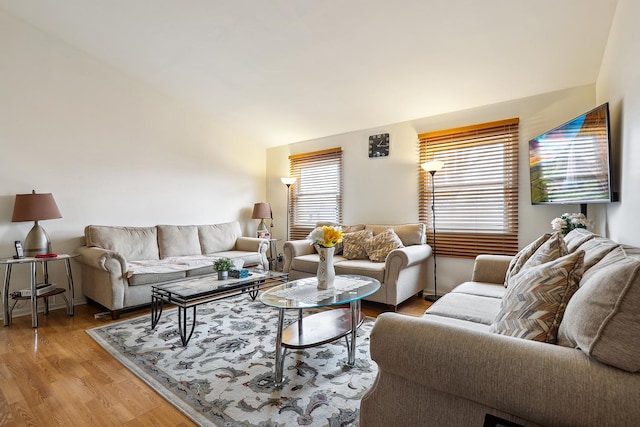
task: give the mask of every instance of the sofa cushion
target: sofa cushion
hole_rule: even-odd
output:
[[[557,331],[563,316],[567,303],[578,288],[579,282],[583,272],[584,251],[578,251],[547,263],[524,270],[510,279],[507,291],[502,301],[500,311],[491,326],[490,331],[495,333],[537,341],[555,343],[557,339]]]
[[[451,292],[454,293],[461,293],[501,299],[505,296],[506,290],[504,286],[501,286],[494,283],[474,282],[464,282],[454,288]]]
[[[243,235],[239,222],[233,222],[210,225],[198,225],[198,232],[202,254],[213,254],[219,252],[232,250],[235,248],[236,240]]]
[[[404,246],[417,245],[426,243],[426,233],[425,224],[421,223],[417,223],[413,224],[389,225],[366,225],[364,230],[371,230],[374,236],[379,234],[391,228],[398,235]]]
[[[294,270],[309,273],[316,274],[319,261],[319,255],[315,253],[314,254],[302,255],[295,257],[291,262],[291,270]],[[335,256],[334,258],[334,264],[335,262]]]
[[[593,233],[585,229],[581,228],[575,228],[567,234],[564,238],[567,247],[568,253],[573,252],[581,245],[585,242],[595,237]]]
[[[588,355],[606,364],[631,372],[640,372],[640,259],[629,257],[601,269],[584,282],[567,306],[564,318],[559,329],[559,345],[578,348]]]
[[[262,258],[260,254],[256,252],[246,251],[232,250],[234,251],[228,251],[218,252],[211,255],[218,257],[230,258],[232,260],[240,259],[244,261],[244,267],[249,267],[258,265],[262,263]]]
[[[535,252],[524,264],[520,270],[521,272],[530,268],[538,266],[560,258],[568,253],[562,234],[560,232],[556,232],[549,237]]]
[[[146,285],[151,284],[156,284],[174,280],[178,280],[186,277],[186,271],[173,271],[175,272],[155,273],[145,273],[135,274],[128,278],[128,282],[130,286]]]
[[[461,293],[447,293],[426,310],[425,314],[447,317],[489,325],[493,322],[500,308],[501,299]]]
[[[615,248],[619,246],[619,244],[609,239],[598,236],[596,236],[581,244],[576,250],[583,250],[585,253],[584,268],[587,270],[596,264]]]
[[[345,234],[343,235],[343,254],[346,259],[367,259],[366,246],[366,241],[374,236],[371,230],[364,230]]]
[[[616,247],[608,253],[599,261],[594,265],[584,272],[580,284],[580,286],[588,280],[595,274],[599,271],[608,266],[623,260],[627,258],[625,251],[620,247]],[[585,258],[590,254],[585,253]]]
[[[393,229],[388,229],[366,241],[365,246],[366,253],[371,261],[376,262],[384,262],[387,256],[392,250],[404,247],[403,243]]]
[[[552,235],[548,233],[541,236],[521,250],[517,253],[510,263],[506,274],[504,282],[504,286],[506,287],[509,278],[519,273],[523,266],[529,259]]]
[[[158,225],[158,246],[161,259],[172,257],[199,255],[201,252],[197,226],[193,225]]]
[[[85,228],[85,245],[92,247],[97,247],[117,252],[121,254],[128,260],[159,260],[159,254],[156,227],[127,227],[90,225]]]
[[[334,257],[334,268],[336,274],[349,274],[362,275],[376,279],[382,283],[384,283],[385,267],[385,263],[378,263],[368,260],[352,260],[344,259],[340,261]]]

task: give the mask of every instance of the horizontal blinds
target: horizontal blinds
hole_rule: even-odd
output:
[[[455,257],[474,257],[481,253],[513,255],[518,249],[518,118],[438,132],[419,135],[419,164],[435,160],[444,162],[444,167],[433,175],[419,167],[419,220],[428,224],[428,239],[433,246],[434,214],[437,243],[436,254]],[[432,194],[435,198],[434,210],[432,213]]]
[[[342,223],[343,168],[341,147],[290,156],[290,176],[295,177],[296,181],[291,187],[289,227],[291,240],[298,240],[306,238],[318,222],[327,222]]]

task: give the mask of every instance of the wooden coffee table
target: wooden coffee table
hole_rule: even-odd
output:
[[[355,362],[356,332],[358,327],[365,319],[361,311],[361,299],[376,292],[381,286],[379,281],[366,276],[346,275],[337,275],[335,279],[335,288],[328,290],[318,290],[316,277],[297,280],[273,287],[261,294],[260,300],[265,304],[279,309],[275,355],[275,385],[279,388],[283,383],[283,366],[287,349],[302,349],[322,345],[345,337],[347,343],[348,365],[353,366]],[[298,309],[298,320],[284,329],[284,312],[288,309]],[[303,317],[303,309],[309,309],[335,306],[349,304],[349,308],[327,310]]]
[[[162,314],[164,303],[177,305],[178,313],[178,324],[182,345],[187,345],[193,333],[196,322],[196,306],[246,293],[254,300],[260,290],[270,288],[286,282],[288,277],[288,273],[250,269],[250,277],[237,279],[218,280],[216,276],[207,276],[152,286],[152,305],[151,328],[155,328]],[[187,332],[187,312],[188,308],[192,308],[192,318],[190,330]]]

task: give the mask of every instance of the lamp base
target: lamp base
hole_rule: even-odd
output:
[[[430,295],[426,295],[425,297],[425,300],[433,302],[435,302],[441,298],[443,296],[439,295],[435,295],[434,294]]]
[[[32,257],[41,254],[46,254],[51,252],[51,243],[48,235],[44,229],[36,221],[35,224],[28,234],[23,245],[25,256]]]

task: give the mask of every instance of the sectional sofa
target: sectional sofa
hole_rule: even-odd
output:
[[[379,369],[376,381],[361,402],[360,425],[370,427],[398,425],[409,426],[482,426],[488,416],[498,417],[503,425],[542,426],[638,426],[640,422],[640,251],[577,228],[563,238],[541,237],[522,250],[515,258],[485,255],[477,257],[471,281],[463,283],[432,305],[420,319],[388,312],[379,316],[372,331],[370,344],[371,354]],[[553,241],[558,243],[554,254]]]
[[[78,260],[82,265],[82,288],[85,296],[110,310],[112,318],[119,318],[120,310],[151,303],[151,285],[206,275],[214,273],[213,262],[220,257],[227,257],[233,260],[242,260],[244,268],[259,265],[268,268],[267,254],[268,240],[243,237],[239,222],[207,225],[160,225],[148,227],[133,227],[90,225],[85,228],[85,245],[77,249]]]
[[[341,226],[345,234],[342,246],[337,249],[334,258],[335,274],[354,274],[375,278],[381,282],[380,290],[364,299],[385,304],[395,309],[402,302],[414,295],[422,293],[427,283],[428,261],[432,252],[431,248],[426,242],[425,225],[420,223],[395,225],[368,224]],[[285,260],[283,271],[288,273],[290,280],[314,276],[317,272],[319,256],[308,240],[286,241],[283,248]],[[367,246],[374,250],[367,253]],[[320,225],[336,225],[334,224],[317,224]],[[383,247],[388,248],[380,252]]]

